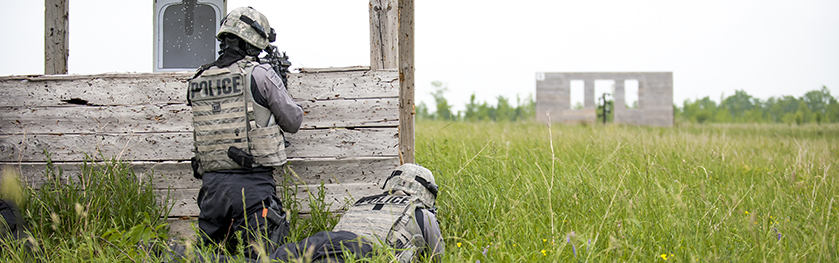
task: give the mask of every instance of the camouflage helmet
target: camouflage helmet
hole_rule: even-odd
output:
[[[248,43],[260,49],[265,49],[269,43],[275,40],[276,34],[273,28],[271,28],[268,20],[263,14],[251,7],[239,7],[228,13],[222,21],[219,31],[216,37],[221,40],[223,34],[229,33],[235,35],[244,40]]]
[[[430,170],[416,164],[407,163],[396,168],[386,180],[382,188],[388,191],[402,190],[409,195],[418,197],[422,203],[430,207],[434,206],[438,190],[434,177]]]

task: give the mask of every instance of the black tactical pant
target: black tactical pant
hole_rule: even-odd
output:
[[[203,175],[203,182],[197,201],[200,209],[199,220],[199,227],[204,232],[201,239],[204,245],[218,246],[230,253],[234,253],[240,241],[244,243],[246,257],[256,258],[257,254],[250,244],[254,242],[261,242],[268,254],[284,242],[289,230],[288,222],[280,200],[276,195],[276,186],[272,177],[273,169],[262,168],[249,171],[241,170],[231,170],[208,172]]]

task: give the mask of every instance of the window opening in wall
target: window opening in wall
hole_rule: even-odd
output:
[[[215,37],[222,17],[225,13],[225,0],[155,0],[154,24],[155,43],[154,50],[155,54],[154,71],[191,71],[200,66],[216,60],[219,44]]]
[[[624,91],[625,107],[632,109],[638,109],[638,101],[639,81],[634,79],[629,80],[625,80],[624,85]]]
[[[585,95],[585,88],[583,80],[570,80],[570,108],[575,110],[582,109],[584,105]]]
[[[594,80],[594,93],[593,104],[596,105],[597,121],[598,122],[612,122],[613,118],[613,97],[614,93],[615,81],[613,80]],[[605,121],[603,120],[605,115]]]
[[[608,100],[612,100],[612,96],[614,92],[615,80],[594,80],[594,96],[593,101],[595,105],[602,99],[604,93],[608,94],[606,96]]]

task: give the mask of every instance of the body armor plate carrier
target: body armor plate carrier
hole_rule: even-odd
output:
[[[380,195],[367,196],[357,201],[346,213],[332,231],[351,231],[370,240],[384,243],[394,248],[399,262],[411,262],[419,252],[419,249],[426,247],[426,242],[423,236],[422,231],[415,218],[419,209],[426,208],[418,198],[406,195],[393,195],[385,193]]]
[[[226,68],[211,67],[189,81],[189,97],[192,103],[195,153],[200,165],[199,173],[232,169],[248,169],[259,166],[280,166],[286,163],[286,157],[283,133],[279,126],[275,124],[269,109],[255,103],[250,88],[251,72],[258,64],[248,57],[230,65]],[[243,167],[227,155],[237,149],[243,151],[253,157],[252,167]],[[260,119],[267,120],[267,123],[257,123]]]

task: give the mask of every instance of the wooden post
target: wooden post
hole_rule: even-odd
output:
[[[399,103],[400,109],[399,131],[400,135],[400,152],[404,163],[414,163],[415,137],[414,127],[415,107],[414,62],[414,0],[398,0],[398,26],[399,24],[398,36],[400,95]]]
[[[69,9],[68,0],[45,0],[45,39],[44,43],[45,61],[45,69],[44,74],[48,75],[61,74],[67,74],[68,70],[69,42],[68,34],[69,30]]]
[[[371,69],[393,69],[398,68],[398,39],[397,35],[398,25],[398,9],[396,0],[370,0],[370,8],[369,13],[370,17]]]
[[[414,0],[370,0],[371,70],[399,68],[400,87],[399,110],[399,131],[400,159],[402,163],[414,163],[414,140],[415,136],[414,129],[415,105],[414,75],[414,39]]]

